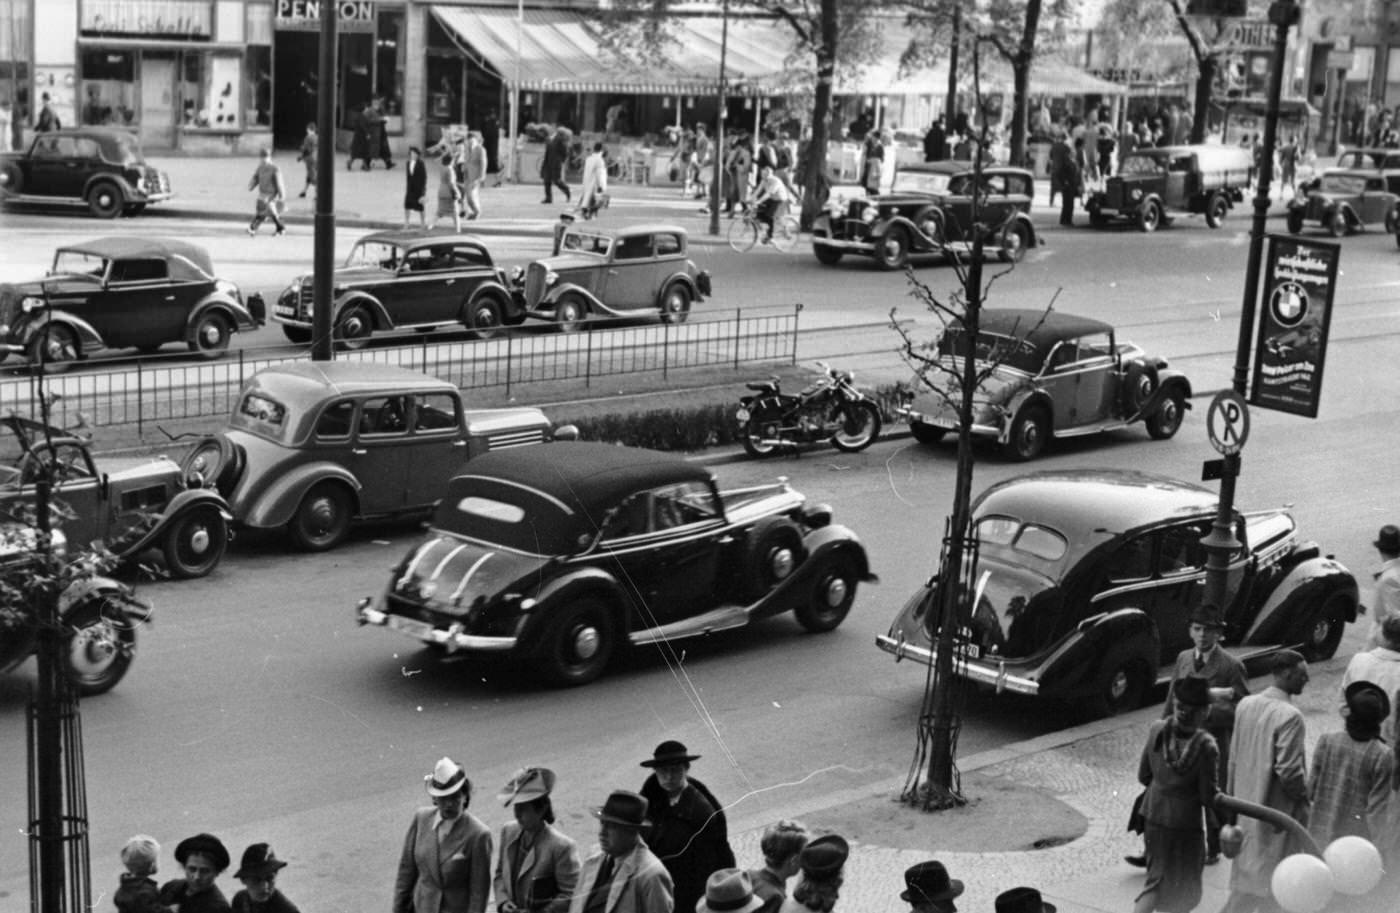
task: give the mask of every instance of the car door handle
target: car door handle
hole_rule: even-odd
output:
[[[172,301],[176,300],[176,295],[168,295],[163,299],[167,301]]]
[[[454,284],[456,280],[454,279],[448,279],[445,284],[450,286],[450,285]]]
[[[731,535],[725,535],[717,540],[719,544],[724,545],[732,544],[736,539]]]
[[[364,455],[368,452],[366,449],[356,448],[352,448],[351,453],[355,455]]]
[[[467,447],[467,442],[464,440],[457,440],[452,443],[452,447],[457,448],[463,448]]]
[[[609,275],[617,275],[618,271],[615,269],[609,269],[608,272]]]

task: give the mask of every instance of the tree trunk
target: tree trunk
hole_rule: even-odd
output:
[[[961,38],[961,3],[954,4],[949,56],[946,102],[944,112],[944,125],[945,135],[950,137],[957,108],[957,83]]]
[[[1012,62],[1014,96],[1009,153],[1009,162],[1018,165],[1026,164],[1026,147],[1027,143],[1030,75],[1035,55],[1035,42],[1042,11],[1042,0],[1028,0],[1022,36]]]
[[[1208,54],[1198,59],[1198,75],[1195,86],[1193,105],[1194,110],[1192,127],[1189,140],[1193,144],[1204,143],[1209,121],[1212,91],[1218,66],[1218,60],[1216,54]]]
[[[803,230],[810,230],[812,223],[826,201],[829,188],[826,176],[828,142],[830,130],[830,115],[839,29],[838,16],[838,0],[821,0],[820,41],[816,50],[817,77],[812,116],[812,128],[803,183],[803,202],[800,221]]]

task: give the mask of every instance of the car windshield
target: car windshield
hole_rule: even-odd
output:
[[[606,257],[610,251],[612,243],[612,238],[605,235],[589,232],[571,230],[565,233],[561,241],[560,250],[565,251],[595,254]]]
[[[403,257],[401,248],[397,244],[381,241],[361,241],[352,249],[345,262],[345,267],[361,267],[378,268],[393,271],[397,269]]]
[[[974,359],[981,362],[993,362],[1032,374],[1039,373],[1043,359],[1034,346],[1028,341],[998,334],[982,333],[978,336]],[[948,327],[939,341],[939,353],[944,356],[965,357],[968,352],[967,333],[960,327]]]
[[[134,166],[140,164],[143,160],[142,152],[138,140],[133,136],[118,136],[112,144],[111,150],[115,155],[115,163],[127,166]]]
[[[1124,158],[1120,166],[1120,174],[1127,175],[1152,175],[1165,173],[1166,169],[1161,160],[1155,156],[1131,155]]]
[[[55,256],[51,275],[63,274],[101,279],[106,273],[108,261],[104,257],[90,252],[60,249]]]
[[[893,193],[908,192],[936,195],[948,194],[952,176],[947,174],[912,171],[902,171],[896,173],[892,187]]]
[[[1358,175],[1330,174],[1322,177],[1319,189],[1323,192],[1335,194],[1359,194],[1365,190],[1366,184],[1366,178]]]

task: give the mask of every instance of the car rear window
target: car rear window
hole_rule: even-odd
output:
[[[996,334],[979,333],[974,358],[983,362],[995,362],[1033,374],[1038,373],[1042,363],[1042,356],[1029,341]],[[968,353],[968,337],[963,328],[955,326],[947,328],[939,342],[939,354],[965,357]]]
[[[239,405],[238,414],[264,428],[268,434],[276,434],[284,425],[287,411],[285,406],[266,396],[258,393],[247,393]]]
[[[434,516],[432,524],[434,528],[517,551],[538,555],[572,554],[588,543],[596,531],[565,505],[547,494],[516,483],[481,475],[460,475],[450,481],[446,494]]]
[[[1065,555],[1068,545],[1066,538],[1055,530],[1033,523],[1022,523],[1018,519],[1006,516],[992,515],[979,521],[976,528],[977,539],[984,544],[1005,546],[1049,562],[1057,561]]]

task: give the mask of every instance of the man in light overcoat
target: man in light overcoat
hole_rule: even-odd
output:
[[[672,877],[640,837],[640,830],[646,826],[647,800],[635,793],[619,790],[612,792],[605,805],[593,812],[600,820],[599,840],[601,851],[585,860],[568,913],[671,913],[674,906]]]

